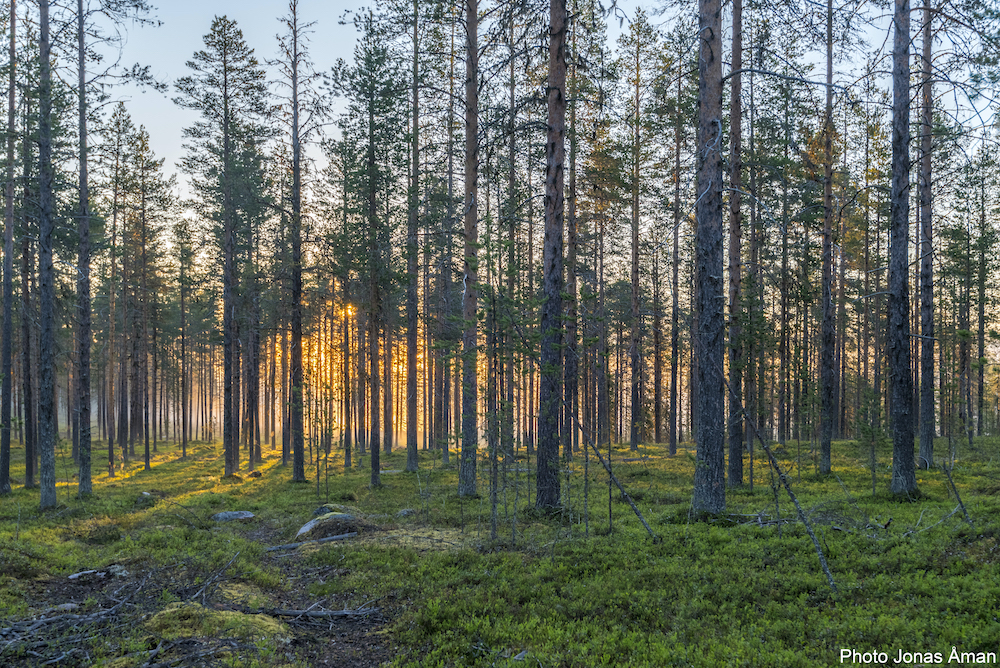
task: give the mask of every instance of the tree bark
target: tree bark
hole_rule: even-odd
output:
[[[676,455],[678,436],[678,379],[680,363],[679,338],[679,245],[681,218],[681,152],[683,115],[680,110],[682,93],[683,77],[679,75],[677,79],[676,115],[674,133],[674,196],[673,221],[672,270],[671,345],[669,428],[669,455]],[[678,54],[678,71],[682,69],[683,53]]]
[[[722,176],[723,172],[722,127],[722,33],[720,0],[699,0],[699,88],[695,257],[696,324],[694,345],[696,369],[694,395],[697,449],[693,501],[694,512],[721,513],[725,508],[725,448],[724,437],[725,409],[723,393],[724,319],[723,311]]]
[[[819,472],[823,475],[831,473],[831,444],[834,428],[835,358],[836,330],[833,299],[833,208],[832,185],[833,163],[832,145],[833,133],[832,74],[833,68],[832,11],[832,0],[827,0],[827,23],[826,104],[824,122],[824,220],[822,250],[822,327],[820,385],[821,414],[820,419],[820,455]]]
[[[462,316],[464,325],[462,339],[462,440],[458,490],[460,496],[475,496],[478,435],[477,337],[478,323],[476,311],[478,292],[478,166],[479,161],[478,86],[479,82],[478,59],[478,0],[466,0],[466,14],[465,149],[465,195],[464,199],[465,239],[463,274]]]
[[[741,154],[742,124],[741,84],[742,54],[742,0],[733,0],[732,17],[732,65],[730,121],[730,153],[731,157],[730,196],[729,273],[729,384],[730,388],[728,486],[732,488],[741,486],[743,481],[743,449],[744,427],[742,376],[743,359],[741,323],[743,308],[741,297],[741,253],[742,249],[741,226],[741,180],[742,158]]]
[[[933,127],[932,52],[932,38],[931,7],[924,8],[923,43],[921,155],[920,197],[920,306],[921,328],[920,403],[920,426],[919,467],[926,469],[932,467],[935,431],[934,360],[933,248],[932,189],[932,131]]]
[[[2,388],[0,392],[0,494],[5,495],[11,493],[10,474],[10,454],[13,356],[12,350],[13,292],[13,262],[14,160],[16,109],[16,0],[10,0],[9,27],[9,45],[7,149],[7,162],[5,192],[4,252],[3,265],[3,301],[2,350]]]
[[[913,423],[911,414],[913,397],[910,346],[908,270],[909,160],[909,80],[910,0],[895,0],[893,66],[892,171],[890,209],[890,233],[888,305],[887,352],[891,391],[891,397],[889,409],[893,436],[893,468],[891,492],[897,495],[908,495],[916,491]]]
[[[55,447],[57,436],[57,421],[55,401],[56,361],[54,322],[55,292],[52,238],[54,226],[54,210],[52,148],[52,86],[50,56],[51,50],[49,16],[49,0],[39,0],[39,47],[40,53],[38,143],[39,171],[39,299],[40,310],[39,327],[39,360],[38,445],[40,457],[40,506],[42,510],[56,506]]]
[[[301,195],[301,141],[299,123],[299,43],[299,31],[297,17],[297,3],[292,2],[290,18],[293,24],[290,32],[292,51],[290,60],[291,70],[292,116],[291,137],[292,148],[291,231],[291,264],[292,276],[291,297],[290,387],[289,424],[293,465],[292,482],[305,482],[304,441],[304,386],[302,353],[303,337],[303,302],[302,298],[303,278]]]
[[[562,257],[563,236],[566,91],[566,51],[567,17],[565,0],[550,0],[548,85],[547,92],[547,128],[545,184],[545,223],[543,253],[543,301],[541,319],[540,379],[536,509],[550,509],[560,504],[559,457],[559,421],[561,393],[561,367],[563,262]]]
[[[411,92],[412,96],[411,176],[409,199],[407,242],[407,269],[408,275],[407,298],[407,347],[406,434],[407,450],[406,471],[418,470],[417,433],[417,341],[418,336],[417,303],[418,264],[417,259],[417,238],[419,222],[420,145],[419,140],[419,0],[413,0],[413,51]]]

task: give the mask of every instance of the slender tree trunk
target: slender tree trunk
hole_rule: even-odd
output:
[[[417,344],[418,332],[417,309],[417,284],[418,280],[417,253],[417,238],[419,219],[420,150],[419,138],[419,9],[418,0],[413,0],[413,51],[411,92],[412,100],[411,173],[409,201],[407,241],[407,269],[408,275],[407,298],[407,356],[406,425],[407,452],[406,471],[416,471],[418,467],[417,436]]]
[[[291,288],[291,314],[289,425],[293,465],[292,482],[305,482],[304,441],[304,384],[302,351],[303,341],[302,322],[303,318],[302,235],[301,198],[301,141],[299,123],[298,76],[299,55],[297,12],[293,11],[291,17],[293,24],[291,32],[292,47],[291,68],[292,114],[291,141],[292,145],[291,234],[292,267]]]
[[[743,451],[744,423],[742,375],[744,365],[741,326],[743,307],[741,293],[741,254],[742,250],[741,225],[741,179],[742,159],[741,150],[742,128],[741,80],[742,58],[742,0],[733,0],[732,74],[731,83],[730,134],[731,175],[730,180],[729,286],[729,388],[730,386],[728,486],[732,488],[743,486]]]
[[[29,277],[33,271],[33,256],[29,234],[22,234],[21,291],[22,298],[21,309],[21,333],[22,345],[21,356],[22,378],[22,399],[24,407],[25,478],[25,488],[30,489],[35,487],[35,479],[38,443],[36,437],[36,407],[33,375],[32,370],[32,340],[30,323],[35,320],[32,304]],[[28,214],[24,212],[24,228],[28,227]]]
[[[382,445],[384,453],[390,454],[392,450],[393,430],[393,412],[392,373],[391,375],[393,351],[392,331],[393,325],[391,313],[387,311],[385,323],[383,327],[383,376],[384,392],[383,415],[383,440]]]
[[[780,305],[779,376],[778,401],[778,442],[785,445],[788,436],[788,430],[789,343],[790,314],[789,305],[789,226],[790,222],[789,199],[789,180],[786,174],[782,179],[782,214],[781,247]],[[790,137],[789,114],[789,104],[790,90],[786,89],[783,97],[784,109],[784,117],[783,128],[784,132],[783,153],[784,161],[788,163]]]
[[[38,407],[40,467],[40,506],[42,510],[56,506],[55,449],[57,434],[57,422],[55,400],[56,376],[55,324],[54,320],[55,290],[52,240],[55,213],[54,209],[52,149],[52,89],[50,55],[51,48],[49,30],[49,0],[39,0],[39,38],[40,60],[38,142],[39,166],[39,288],[40,292],[39,359],[39,398]]]
[[[978,240],[977,285],[978,328],[977,336],[978,346],[977,366],[978,374],[977,397],[978,410],[976,416],[977,421],[976,436],[983,436],[985,405],[985,370],[986,364],[985,335],[986,319],[985,310],[987,298],[986,294],[987,274],[988,268],[986,255],[987,245],[984,236],[990,234],[987,228],[987,223],[983,215],[980,221],[980,236]]]
[[[147,240],[148,236],[147,217],[147,169],[146,152],[143,150],[140,178],[141,190],[139,220],[140,226],[141,258],[142,267],[140,276],[141,284],[141,328],[137,329],[137,333],[141,382],[138,387],[141,393],[144,446],[144,467],[147,471],[151,470],[150,458],[149,381],[149,308],[148,271]]]
[[[352,412],[352,401],[350,364],[351,354],[350,334],[351,324],[350,318],[351,312],[349,304],[349,292],[346,279],[342,278],[343,301],[345,305],[343,325],[343,377],[344,399],[344,426],[343,430],[344,448],[344,465],[345,471],[352,467],[351,420]]]
[[[236,270],[235,219],[232,186],[233,175],[231,171],[232,150],[230,132],[230,115],[228,95],[229,81],[225,80],[223,84],[222,174],[223,206],[223,409],[224,476],[232,476],[237,470],[239,439],[237,420],[239,412],[236,399],[239,381],[237,367],[240,362],[236,348],[238,341],[237,327]]]
[[[931,7],[924,8],[922,87],[922,107],[920,198],[921,228],[920,242],[921,353],[920,386],[920,447],[918,464],[922,468],[930,468],[933,464],[933,442],[935,435],[934,356],[933,251],[932,186],[932,132],[933,128],[932,65],[932,40]]]
[[[695,392],[697,456],[694,485],[693,506],[695,512],[721,513],[725,508],[725,452],[724,441],[725,407],[723,394],[724,324],[723,306],[722,181],[723,168],[722,133],[722,33],[720,0],[699,0],[699,104],[696,226],[695,247],[696,334],[694,343],[696,374]]]
[[[639,216],[640,194],[640,154],[641,84],[640,41],[637,38],[633,65],[635,73],[633,97],[634,115],[633,120],[632,156],[631,249],[631,305],[630,372],[631,404],[630,409],[630,451],[637,451],[639,442],[642,437],[642,416],[640,334],[641,324],[639,304]]]
[[[909,160],[909,82],[910,0],[895,0],[893,67],[892,169],[890,212],[889,293],[888,302],[887,354],[891,388],[890,413],[893,435],[893,468],[891,491],[897,495],[907,495],[916,491],[913,424],[911,414],[913,397],[910,351],[908,270]]]
[[[478,122],[478,0],[466,0],[466,39],[465,142],[466,146],[464,215],[465,221],[465,249],[464,253],[462,315],[464,323],[462,341],[462,433],[461,462],[459,474],[459,496],[476,496],[476,465],[478,438],[477,388],[477,334],[478,250],[478,165],[479,161]]]
[[[180,358],[179,362],[180,384],[180,394],[179,399],[181,411],[181,436],[182,458],[186,458],[186,452],[189,432],[188,427],[189,412],[188,393],[187,329],[186,297],[187,289],[186,264],[184,255],[182,254],[180,264],[180,276],[179,280],[180,304]]]
[[[579,357],[577,337],[578,317],[577,301],[578,297],[577,263],[578,243],[576,189],[576,162],[577,146],[576,123],[576,68],[574,64],[570,83],[569,170],[569,205],[566,273],[568,281],[566,303],[564,368],[564,384],[565,407],[563,437],[564,458],[570,460],[574,452],[578,450],[578,431],[576,426],[579,400]],[[575,49],[576,32],[574,29],[573,40]]]
[[[679,244],[681,220],[681,153],[683,116],[680,112],[683,76],[677,75],[676,119],[674,133],[674,189],[672,267],[671,345],[669,429],[669,455],[676,455],[678,438],[678,378],[680,363],[679,336]],[[678,70],[682,69],[683,53],[678,56]]]
[[[562,256],[563,234],[566,91],[566,50],[567,16],[565,0],[550,0],[548,92],[547,97],[548,130],[546,146],[545,223],[543,254],[543,302],[541,320],[540,380],[536,509],[557,508],[560,498],[560,482],[558,474],[559,421],[561,390],[562,280],[563,267]]]
[[[7,133],[7,167],[6,172],[3,277],[3,290],[2,359],[2,385],[0,391],[0,496],[11,493],[10,474],[10,456],[13,355],[12,351],[13,293],[13,248],[14,172],[16,67],[16,0],[11,0],[9,17],[8,114]]]
[[[375,126],[374,109],[369,105],[368,124],[369,129],[367,157],[368,185],[369,267],[368,342],[369,382],[370,394],[369,401],[370,411],[369,418],[370,437],[368,441],[371,458],[370,485],[372,489],[380,487],[380,428],[379,411],[381,395],[379,365],[380,358],[379,351],[380,328],[382,313],[380,282],[380,267],[382,263],[382,225],[378,218],[377,201],[378,190],[374,130]]]
[[[833,133],[832,104],[833,41],[832,36],[833,9],[831,0],[827,0],[827,65],[826,108],[824,120],[824,220],[822,250],[822,332],[820,386],[821,413],[820,422],[820,473],[824,475],[831,473],[831,443],[834,429],[835,361],[836,328],[832,295],[833,286],[833,215],[832,178],[833,161],[832,148]]]

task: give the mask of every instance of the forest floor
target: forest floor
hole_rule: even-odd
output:
[[[114,476],[96,475],[93,497],[79,501],[66,445],[58,451],[58,508],[39,513],[37,489],[24,490],[23,450],[14,447],[14,493],[0,499],[0,666],[260,666],[685,666],[968,665],[997,662],[1000,644],[1000,439],[984,438],[956,456],[950,472],[961,503],[942,468],[918,472],[919,495],[903,500],[888,495],[891,448],[885,442],[876,447],[874,473],[869,447],[852,441],[834,442],[834,476],[817,476],[809,443],[774,448],[829,565],[836,593],[821,568],[818,553],[788,496],[757,451],[752,484],[728,492],[727,513],[709,518],[692,516],[693,446],[670,458],[664,446],[610,449],[614,472],[655,535],[654,539],[595,458],[577,455],[562,475],[563,512],[535,513],[532,461],[512,461],[498,472],[496,539],[492,539],[488,460],[479,459],[479,498],[458,498],[456,464],[441,465],[439,451],[420,451],[420,473],[404,473],[405,451],[382,454],[382,487],[369,489],[368,457],[355,455],[356,467],[345,474],[339,454],[308,468],[309,483],[294,484],[278,453],[267,451],[255,477],[245,470],[223,479],[221,444],[194,443],[182,459],[177,445],[160,443],[149,472],[134,460]],[[345,533],[349,538],[269,551],[268,547]],[[321,526],[297,539],[295,534],[327,503]],[[254,517],[221,523],[212,517],[222,511],[249,511]]]

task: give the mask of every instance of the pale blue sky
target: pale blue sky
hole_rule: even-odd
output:
[[[203,48],[203,39],[216,15],[226,15],[237,22],[261,63],[277,57],[277,34],[283,31],[278,19],[287,13],[287,0],[152,0],[157,6],[155,16],[164,23],[158,28],[130,28],[122,59],[123,64],[139,63],[151,65],[153,75],[170,86],[167,95],[122,86],[116,92],[119,99],[124,99],[136,125],[144,125],[150,133],[153,148],[158,156],[166,159],[165,170],[167,174],[178,173],[182,194],[186,194],[185,177],[179,173],[178,164],[184,152],[182,145],[182,129],[197,120],[196,112],[181,109],[170,100],[175,94],[172,82],[188,73],[186,63],[196,50]],[[346,11],[357,11],[367,5],[355,0],[299,0],[300,21],[315,22],[311,38],[310,53],[317,71],[329,70],[338,58],[351,59],[357,34],[352,25],[339,25]],[[619,0],[618,7],[630,15],[638,4],[635,0]],[[617,18],[608,17],[611,44],[620,31]]]
[[[122,60],[123,64],[139,62],[151,66],[153,75],[170,86],[167,95],[128,87],[119,90],[118,95],[124,99],[136,125],[144,125],[150,133],[153,147],[159,157],[166,158],[165,171],[169,174],[178,171],[177,165],[183,154],[182,129],[197,120],[196,112],[181,109],[170,100],[176,94],[172,82],[189,72],[186,63],[195,51],[204,47],[203,39],[216,15],[225,15],[237,22],[247,42],[262,63],[278,56],[276,35],[284,28],[277,19],[287,13],[287,0],[170,0],[159,3],[155,14],[164,24],[158,28],[130,28]],[[356,35],[353,26],[338,24],[345,10],[361,7],[358,3],[345,0],[299,0],[300,21],[315,21],[310,48],[312,59],[318,70],[328,70],[339,57],[351,59]]]

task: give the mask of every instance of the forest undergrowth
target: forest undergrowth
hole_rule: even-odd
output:
[[[1000,460],[1000,439],[984,438],[953,461],[954,492],[942,467],[918,473],[919,497],[902,500],[889,496],[890,446],[880,445],[873,476],[869,448],[852,441],[834,442],[834,476],[818,477],[808,442],[775,447],[775,454],[816,533],[838,591],[833,593],[795,508],[760,457],[755,463],[754,483],[728,492],[726,515],[696,518],[690,513],[694,459],[693,445],[670,458],[664,445],[610,450],[614,471],[657,537],[652,539],[598,462],[579,453],[562,471],[562,513],[535,513],[532,464],[523,457],[500,468],[495,541],[492,537],[487,461],[480,464],[479,497],[458,497],[456,467],[440,465],[438,451],[420,451],[420,473],[404,473],[405,450],[382,456],[382,488],[369,489],[368,459],[345,475],[339,456],[310,464],[308,484],[293,484],[278,452],[266,452],[257,477],[246,471],[224,480],[221,445],[193,444],[183,460],[174,446],[161,444],[150,472],[134,461],[114,477],[95,476],[93,497],[78,501],[67,450],[60,451],[58,507],[40,514],[36,490],[23,490],[23,461],[13,461],[14,493],[0,500],[0,665],[9,666],[364,666],[664,666],[969,665],[995,661],[1000,651]],[[295,534],[328,502],[337,532],[355,534],[350,538],[268,551],[272,547],[323,536]],[[248,519],[218,523],[215,513],[241,510],[254,514]]]

